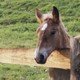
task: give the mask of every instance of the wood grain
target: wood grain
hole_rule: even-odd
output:
[[[51,67],[57,68],[70,69],[70,60],[59,53],[60,52],[54,51],[55,52],[51,54],[48,59],[46,64],[42,65],[36,63],[34,59],[34,49],[0,49],[0,62],[3,63],[16,64],[25,65],[34,66],[38,66]]]

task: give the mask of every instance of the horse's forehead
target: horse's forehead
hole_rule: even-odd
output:
[[[49,27],[49,26],[47,22],[45,22],[45,23],[39,26],[37,30],[38,35],[42,35],[45,31],[47,32],[49,32],[45,30],[47,29],[48,31]]]
[[[46,22],[45,21],[47,19],[52,19],[52,14],[48,13],[47,14],[43,14],[43,22],[44,20],[43,24],[41,26],[41,31],[45,31],[49,26],[50,25]]]
[[[42,31],[42,32],[47,30],[48,31],[52,29],[53,28],[55,28],[53,24],[52,27],[49,23],[48,25],[48,22],[43,23],[40,27],[40,31]]]
[[[45,31],[47,29],[48,25],[48,23],[44,23],[41,28],[41,31]]]

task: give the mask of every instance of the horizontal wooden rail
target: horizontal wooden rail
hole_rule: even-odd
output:
[[[0,62],[3,63],[17,64],[25,65],[36,66],[52,67],[57,68],[70,69],[70,60],[62,55],[58,52],[56,51],[50,55],[50,57],[48,59],[46,64],[42,65],[36,63],[34,59],[34,49],[0,49]]]

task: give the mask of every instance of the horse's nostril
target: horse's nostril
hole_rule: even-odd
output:
[[[36,58],[35,59],[38,64],[44,64],[46,61],[44,57],[45,56],[41,54]]]
[[[44,64],[46,61],[44,57],[45,56],[41,54],[40,57],[39,63],[42,64]]]
[[[41,54],[40,56],[40,60],[44,60],[44,55]]]

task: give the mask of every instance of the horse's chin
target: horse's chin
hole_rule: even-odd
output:
[[[45,64],[47,62],[36,62],[39,64]]]

